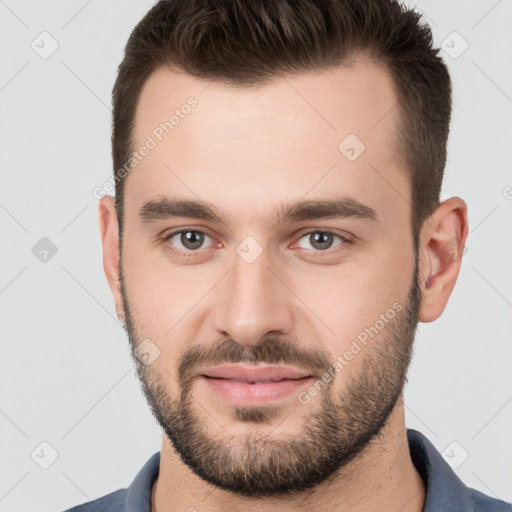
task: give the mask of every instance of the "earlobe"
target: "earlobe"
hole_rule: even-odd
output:
[[[419,320],[423,322],[430,322],[436,320],[444,310],[455,285],[461,265],[463,249],[468,234],[467,211],[467,204],[460,198],[454,197],[442,202],[428,219],[424,222],[420,237],[420,282],[422,294],[422,299],[419,314]]]
[[[119,229],[115,205],[115,199],[107,195],[100,199],[98,207],[99,221],[103,250],[103,266],[106,278],[113,296],[117,313],[120,319],[124,324],[124,314],[121,293],[119,259],[120,255],[119,246]]]

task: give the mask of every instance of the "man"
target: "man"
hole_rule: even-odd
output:
[[[451,86],[447,69],[432,45],[431,32],[416,13],[386,0],[264,0],[170,0],[157,3],[131,33],[113,92],[113,150],[116,197],[103,196],[99,208],[105,271],[120,317],[125,323],[137,371],[151,410],[164,431],[161,451],[153,455],[129,487],[70,510],[81,511],[375,511],[511,511],[511,505],[466,487],[423,434],[405,427],[403,391],[418,322],[432,322],[442,314],[457,279],[468,228],[466,203],[456,196],[439,202],[451,109]]]

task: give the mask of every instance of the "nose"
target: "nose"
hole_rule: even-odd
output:
[[[217,287],[215,322],[216,331],[223,336],[229,337],[241,344],[248,345],[257,345],[264,337],[273,336],[282,336],[291,332],[293,323],[293,292],[287,287],[286,278],[280,270],[273,265],[265,250],[258,258],[250,263],[236,253],[234,255],[232,268]]]

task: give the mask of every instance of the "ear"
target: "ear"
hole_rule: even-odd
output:
[[[108,195],[106,195],[99,200],[99,222],[101,234],[103,250],[103,266],[106,277],[113,296],[118,317],[124,323],[125,317],[122,300],[121,289],[119,261],[120,257],[119,236],[119,229],[116,210],[115,209],[115,199]]]
[[[419,243],[420,259],[420,282],[422,294],[422,300],[419,313],[419,321],[424,322],[431,322],[437,319],[443,312],[454,287],[460,269],[465,242],[468,234],[467,207],[466,203],[459,197],[453,197],[442,202],[422,226]]]

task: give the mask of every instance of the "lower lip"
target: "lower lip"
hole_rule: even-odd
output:
[[[201,377],[212,390],[235,405],[261,405],[286,396],[297,391],[313,382],[313,377],[308,377],[300,379],[288,379],[267,383],[253,383],[241,382],[229,379],[214,378],[203,376]]]

